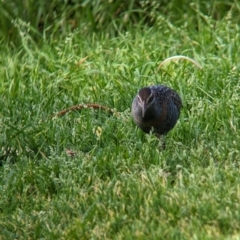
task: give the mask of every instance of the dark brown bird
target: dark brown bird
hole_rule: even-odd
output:
[[[166,135],[175,125],[180,115],[180,111],[182,106],[182,102],[180,97],[175,91],[168,87],[163,85],[153,85],[155,86],[145,87],[139,90],[138,94],[135,97],[132,104],[132,114],[134,121],[140,129],[147,133],[149,133],[152,129],[158,138],[162,135]]]

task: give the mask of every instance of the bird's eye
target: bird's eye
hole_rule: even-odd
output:
[[[148,103],[152,102],[154,98],[153,96],[150,96],[148,100]]]

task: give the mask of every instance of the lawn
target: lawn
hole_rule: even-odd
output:
[[[88,31],[78,28],[66,33],[40,34],[37,40],[34,30],[22,20],[13,21],[19,41],[15,43],[2,39],[0,47],[0,193],[0,239],[224,239],[235,240],[240,239],[240,133],[239,129],[240,119],[240,33],[240,7],[237,1],[219,19],[198,9],[191,15],[181,15],[182,21],[160,13],[152,25],[142,23],[125,26],[119,32],[113,23],[112,30]],[[139,89],[154,84],[164,84],[176,90],[182,98],[183,107],[179,121],[166,138],[166,149],[162,149],[158,139],[153,135],[145,134],[133,124],[130,108],[134,97]],[[76,105],[94,103],[110,108],[113,112],[85,107],[56,116],[58,112]],[[159,64],[167,57],[182,55],[192,58],[201,65],[201,70],[187,60],[170,61],[159,68]]]

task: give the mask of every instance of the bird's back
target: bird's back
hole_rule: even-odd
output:
[[[172,89],[163,85],[158,85],[150,87],[153,91],[157,101],[157,103],[162,110],[162,113],[159,119],[158,118],[158,123],[154,126],[154,130],[157,134],[161,135],[166,134],[174,127],[180,115],[180,111],[182,106],[182,102],[180,96]]]
[[[150,87],[150,89],[153,91],[156,98],[158,100],[159,104],[164,104],[162,103],[167,102],[170,104],[174,104],[176,107],[180,115],[180,111],[182,106],[182,102],[180,97],[177,92],[170,88],[166,86],[162,85],[155,85]]]

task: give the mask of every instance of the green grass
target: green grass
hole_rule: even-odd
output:
[[[89,34],[78,29],[63,37],[60,33],[58,37],[40,35],[38,42],[32,39],[32,31],[22,20],[14,22],[22,43],[18,45],[9,43],[0,45],[0,148],[0,239],[217,239],[240,239],[240,179],[239,174],[240,146],[239,117],[240,109],[240,54],[239,15],[231,11],[218,21],[211,16],[198,11],[197,22],[192,21],[193,15],[186,18],[184,24],[159,16],[155,24],[151,27],[141,24],[121,32],[116,36],[109,35],[107,31]],[[130,112],[131,103],[138,89],[155,83],[162,83],[175,89],[182,97],[184,106],[178,123],[168,135],[166,151],[160,150],[158,141],[154,136],[143,134],[133,123]],[[49,118],[51,114],[80,103],[98,103],[117,110],[120,116],[110,115],[106,112],[89,109],[71,112],[61,117]],[[173,62],[158,70],[158,66],[165,58],[181,54],[193,58],[203,66],[203,71],[185,61]],[[72,158],[66,154],[66,148],[77,152]],[[86,61],[78,62],[87,57]]]

